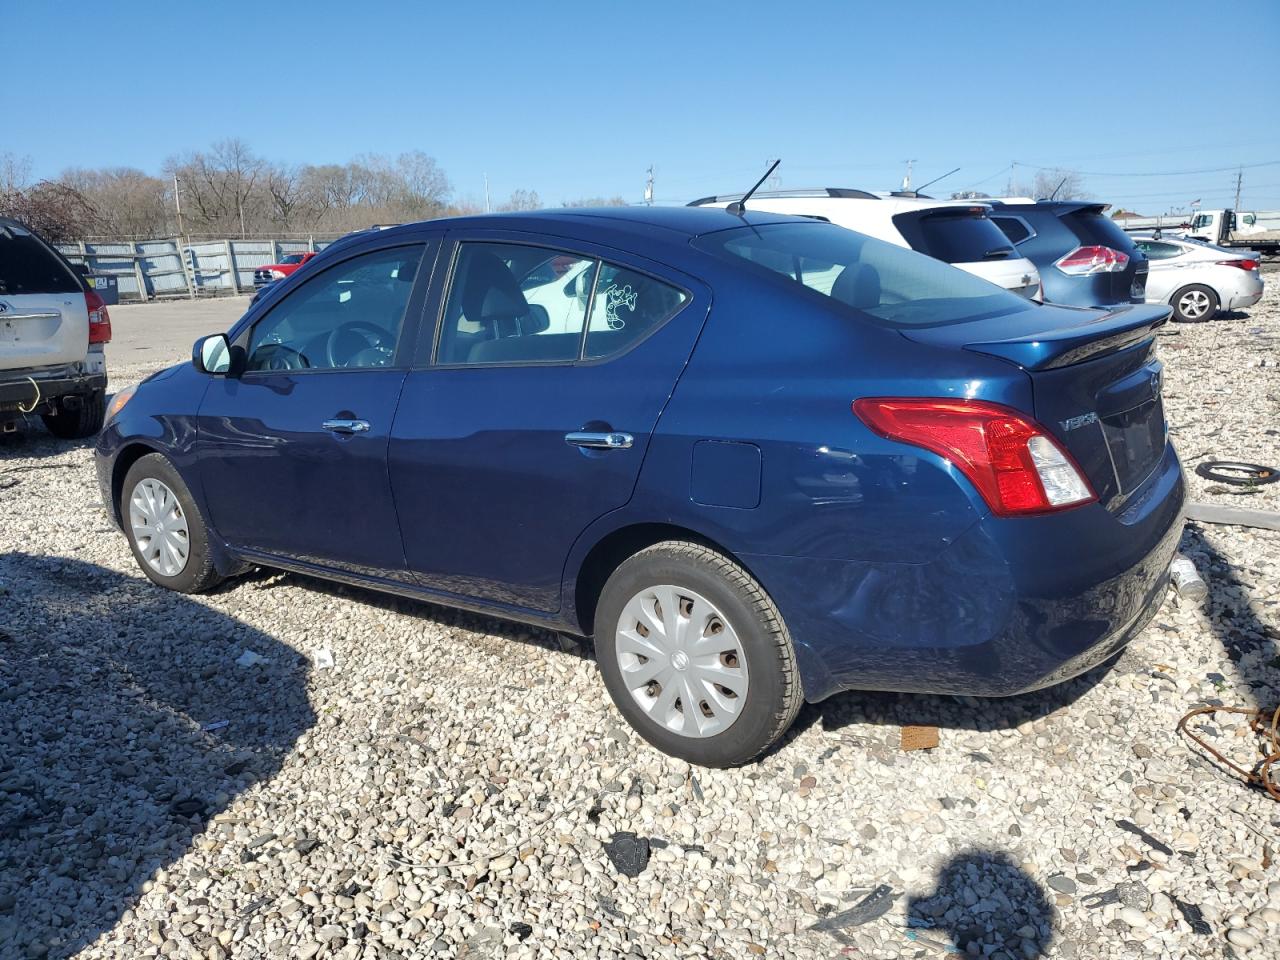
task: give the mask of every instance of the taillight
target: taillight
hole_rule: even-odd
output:
[[[1236,267],[1246,271],[1251,271],[1259,269],[1259,261],[1251,259],[1231,259],[1233,260],[1218,261],[1217,264]]]
[[[973,485],[993,512],[1001,517],[1055,512],[1097,499],[1070,456],[1035,422],[1012,408],[990,402],[926,398],[862,398],[853,402],[853,411],[871,430],[887,438],[927,449],[951,461]]]
[[[1101,273],[1121,272],[1127,267],[1130,258],[1127,253],[1105,246],[1091,245],[1077,248],[1055,262],[1055,266],[1067,275],[1087,275]]]
[[[85,291],[86,305],[89,317],[89,344],[110,342],[112,335],[111,322],[107,308],[101,296],[90,288]]]

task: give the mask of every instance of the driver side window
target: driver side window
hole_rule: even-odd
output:
[[[391,366],[423,249],[417,245],[376,251],[349,259],[311,277],[288,295],[253,326],[248,345],[246,371],[265,371],[378,368]]]

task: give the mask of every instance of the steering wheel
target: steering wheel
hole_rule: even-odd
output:
[[[332,330],[325,341],[325,355],[330,367],[345,367],[350,365],[350,361],[370,351],[374,351],[389,360],[393,350],[383,344],[394,343],[394,337],[391,332],[371,322],[357,320],[342,324]],[[364,342],[355,349],[347,349],[339,360],[339,341],[350,335],[360,337]]]
[[[309,368],[310,364],[305,355],[293,348],[281,343],[268,342],[260,345],[254,355],[254,362],[250,369],[277,371],[298,370]]]

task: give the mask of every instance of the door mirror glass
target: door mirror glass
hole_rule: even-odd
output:
[[[193,350],[193,362],[197,369],[207,374],[225,374],[230,370],[231,355],[229,342],[224,334],[216,334],[204,337],[197,341]]]

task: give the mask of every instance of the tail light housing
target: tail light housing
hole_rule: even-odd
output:
[[[112,335],[112,330],[110,318],[106,305],[101,296],[91,288],[85,290],[86,305],[89,317],[89,344],[110,342]]]
[[[1259,261],[1252,259],[1233,259],[1216,262],[1220,265],[1224,265],[1238,268],[1247,271],[1254,271],[1259,269]]]
[[[1095,494],[1069,454],[1036,422],[1012,408],[990,402],[937,398],[862,398],[853,402],[853,412],[872,430],[883,437],[929,450],[950,461],[972,483],[993,513],[1006,517],[1053,513],[1097,500]]]
[[[1126,269],[1130,259],[1128,254],[1110,247],[1099,245],[1090,245],[1076,248],[1056,261],[1054,265],[1065,274],[1075,276],[1121,272]]]

